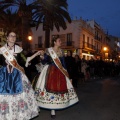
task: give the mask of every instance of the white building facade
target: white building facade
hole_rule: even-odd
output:
[[[63,30],[61,27],[59,33],[54,27],[53,31],[50,31],[50,42],[52,38],[52,37],[57,35],[61,38],[62,42],[62,46],[61,47],[64,51],[66,54],[67,50],[71,50],[73,53],[73,55],[77,54],[82,58],[87,59],[85,60],[90,60],[91,58],[96,59],[104,58],[105,51],[103,51],[104,46],[105,47],[108,47],[108,53],[107,57],[109,57],[110,53],[110,49],[112,49],[111,45],[113,45],[114,40],[110,40],[110,36],[107,35],[100,25],[95,22],[94,20],[88,21],[86,21],[81,18],[78,20],[74,20],[70,23],[66,22],[67,28],[66,30]],[[44,49],[45,37],[45,31],[43,31],[43,24],[40,24],[37,30],[35,29],[37,28],[33,27],[30,36],[32,36],[32,41],[28,41],[33,51],[35,50]],[[6,40],[4,33],[2,28],[0,28],[0,46],[4,45]],[[17,43],[20,44],[21,47],[22,45],[21,39],[20,41],[18,36],[17,41]],[[120,43],[119,41],[118,43]]]
[[[50,41],[52,38],[52,36],[59,35],[62,41],[62,46],[61,46],[64,50],[66,53],[66,50],[72,50],[74,54],[77,54],[81,57],[79,58],[83,58],[87,60],[92,59],[90,58],[94,57],[95,50],[95,46],[94,33],[95,35],[94,27],[93,29],[90,25],[89,26],[87,22],[81,19],[79,20],[73,20],[72,23],[66,23],[67,25],[67,29],[65,30],[64,31],[61,27],[59,32],[58,32],[55,27],[54,30],[50,32]],[[43,28],[42,23],[36,31],[36,28],[32,28],[33,40],[31,44],[32,45],[32,49],[42,48],[44,47],[45,33],[43,30]]]

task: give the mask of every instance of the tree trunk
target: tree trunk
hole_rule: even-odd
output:
[[[20,7],[18,13],[19,15],[22,19],[22,29],[21,34],[22,42],[22,46],[24,50],[28,50],[30,46],[28,45],[30,44],[28,40],[28,36],[30,31],[30,27],[29,20],[31,20],[32,17],[31,14],[32,16],[31,11],[29,11],[26,7],[26,9],[21,7],[21,9]]]
[[[28,50],[29,49],[29,45],[28,36],[29,30],[30,28],[27,22],[28,22],[27,18],[22,18],[22,46],[24,50]]]
[[[45,40],[44,47],[47,48],[50,46],[50,29],[46,29],[45,32]]]

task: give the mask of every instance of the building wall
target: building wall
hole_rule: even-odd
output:
[[[65,43],[67,42],[67,34],[72,34],[72,40],[73,44],[70,46],[65,46],[65,44],[64,43],[62,47],[65,49],[70,49],[74,51],[75,50],[80,57],[88,60],[92,58],[94,58],[94,56],[100,56],[101,54],[101,50],[103,45],[106,44],[106,37],[105,33],[102,29],[94,20],[90,21],[86,21],[81,18],[78,20],[73,20],[72,23],[66,23],[67,25],[67,29],[65,30],[64,31],[61,27],[59,32],[58,32],[55,27],[54,30],[50,32],[50,40],[51,40],[53,35],[60,35],[62,42]],[[42,46],[42,47],[44,46],[45,34],[44,30],[43,32],[43,27],[41,23],[37,31],[36,30],[35,28],[32,28],[33,36],[33,40],[31,44],[32,45],[32,49],[36,49],[38,44],[38,37],[42,36],[41,37],[43,45]],[[83,37],[84,34],[84,39]],[[97,39],[96,37],[97,35]]]
[[[50,42],[52,38],[52,36],[57,35],[59,35],[63,43],[62,42],[62,47],[64,50],[68,50],[68,49],[73,51],[75,55],[76,54],[77,54],[81,57],[79,58],[84,58],[88,60],[92,58],[99,57],[100,57],[102,52],[102,48],[107,45],[110,45],[107,43],[110,43],[109,39],[105,32],[101,27],[101,26],[94,21],[95,20],[87,21],[86,21],[81,18],[78,20],[73,20],[72,23],[70,23],[66,22],[67,26],[67,29],[65,30],[64,31],[61,27],[59,32],[58,32],[55,27],[50,33]],[[30,41],[31,47],[32,45],[32,50],[42,49],[44,46],[45,35],[45,31],[43,31],[43,26],[41,23],[36,31],[36,29],[34,26],[32,29],[32,41]],[[70,45],[66,45],[67,41],[67,36],[68,34],[72,34],[72,44]],[[4,34],[1,28],[0,30],[0,39],[1,37],[0,45],[2,45],[5,43],[2,41],[6,40],[3,36]],[[112,40],[111,43],[113,46]],[[39,38],[39,43],[38,41]]]
[[[66,35],[70,33],[72,33],[72,41],[76,42],[74,44],[75,47],[79,47],[78,43],[79,41],[78,40],[80,35],[78,34],[80,34],[79,29],[79,22],[73,21],[71,24],[67,23],[67,29],[65,30],[64,31],[61,27],[59,33],[56,29],[55,27],[54,30],[50,32],[50,37],[51,35],[50,39],[51,41],[52,35],[65,35],[65,41],[63,42],[66,42]],[[35,28],[32,28],[33,36],[32,48],[34,49],[35,48],[35,44],[38,44],[38,36],[42,36],[42,41],[44,44],[45,36],[45,32],[42,30],[43,28],[42,24],[41,24],[36,32]]]
[[[95,22],[95,20],[90,20],[92,21],[87,21],[88,25],[89,23],[91,27],[92,26],[94,28],[95,32],[95,36],[94,37],[95,43],[96,57],[102,57],[102,54],[104,54],[102,49],[105,47],[108,47],[108,36],[105,31],[100,25]]]
[[[70,24],[71,23],[67,23],[67,28],[68,29],[64,30],[61,28],[59,32],[54,28],[54,29],[55,30],[51,31],[51,35],[55,35],[56,34],[60,35],[63,34],[68,35],[66,34],[72,33],[72,41],[74,41],[74,47],[77,48],[78,48],[80,43],[79,39],[80,35],[80,21],[75,20]],[[66,40],[65,41],[66,43]]]

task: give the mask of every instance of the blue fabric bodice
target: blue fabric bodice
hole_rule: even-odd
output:
[[[21,72],[15,68],[14,67],[12,73],[8,73],[7,65],[5,57],[3,56],[4,55],[0,53],[0,65],[3,67],[0,67],[0,94],[12,94],[12,95],[21,93],[22,92],[23,92],[22,77]],[[18,63],[19,64],[23,67],[26,61],[24,60],[26,60],[24,54],[22,50],[22,48],[15,44],[13,49],[11,51],[12,54],[13,52],[17,55],[14,56],[16,59]],[[5,48],[6,47],[9,45],[5,44]]]
[[[44,56],[44,60],[41,61],[43,65],[44,64],[55,65],[56,66],[54,62],[51,57],[52,56],[50,56],[46,54]],[[61,61],[63,67],[66,69],[66,64],[65,63],[64,56],[60,57],[59,56],[59,60]]]
[[[0,94],[17,94],[22,92],[23,91],[22,82],[21,75],[20,71],[15,68],[14,68],[12,73],[8,73],[7,68],[8,67],[3,67],[1,68],[0,69]]]

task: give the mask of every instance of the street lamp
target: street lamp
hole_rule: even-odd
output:
[[[28,40],[31,41],[32,40],[32,36],[28,36]]]
[[[108,49],[109,48],[105,47],[102,49],[106,52]]]
[[[107,47],[103,47],[104,55],[104,59],[107,59],[108,57],[108,48]]]
[[[31,48],[30,43],[32,40],[32,36],[30,35],[28,36],[29,44],[29,50]]]

